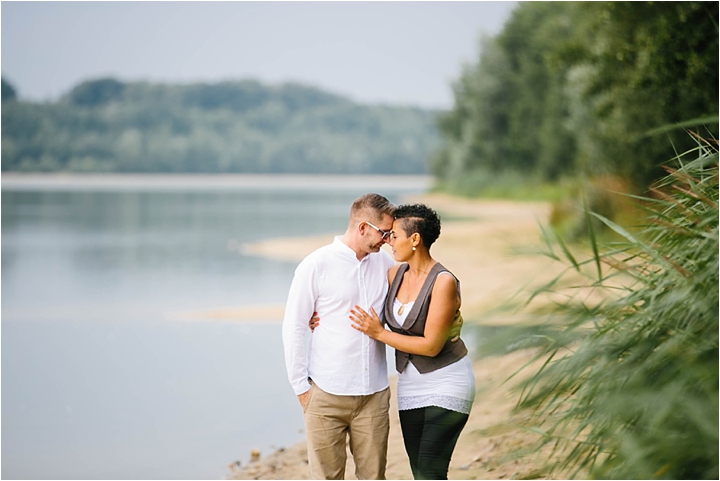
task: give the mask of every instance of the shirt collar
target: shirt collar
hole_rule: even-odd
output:
[[[358,260],[355,251],[342,241],[342,236],[336,236],[332,244],[333,248],[340,254],[353,259],[357,262],[361,262],[368,258],[369,254],[365,256],[360,260]]]

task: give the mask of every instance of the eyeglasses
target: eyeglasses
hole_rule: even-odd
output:
[[[380,233],[381,233],[382,237],[383,240],[389,237],[390,237],[393,232],[392,230],[388,231],[385,231],[377,227],[371,223],[366,221],[365,222],[366,224],[375,229]]]

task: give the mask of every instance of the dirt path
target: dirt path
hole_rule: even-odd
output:
[[[448,196],[432,194],[406,200],[409,202],[424,202],[438,211],[443,219],[442,233],[431,254],[461,279],[463,298],[462,312],[468,322],[489,325],[518,323],[518,317],[498,312],[496,308],[531,281],[537,281],[560,272],[561,266],[537,254],[542,242],[538,224],[547,222],[549,205],[541,203],[523,203],[456,199]],[[506,479],[528,477],[548,477],[547,473],[537,472],[542,463],[542,453],[511,459],[520,449],[533,441],[534,437],[514,426],[518,415],[512,412],[519,395],[514,389],[520,378],[504,382],[534,356],[533,350],[523,350],[500,356],[482,358],[474,363],[478,391],[468,424],[461,435],[450,466],[449,479]],[[228,479],[310,479],[304,442],[240,467],[229,467]],[[391,405],[391,427],[387,479],[412,479],[402,441],[395,397]],[[285,258],[298,260],[313,249],[327,242],[325,237],[319,238],[268,241],[248,248],[255,254],[274,256],[281,252]],[[346,479],[355,479],[352,460],[348,460]]]

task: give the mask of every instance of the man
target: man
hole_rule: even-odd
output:
[[[385,479],[389,422],[389,389],[385,351],[385,345],[353,329],[349,319],[350,310],[356,305],[381,312],[387,289],[387,272],[395,263],[391,255],[381,249],[391,234],[395,206],[379,194],[365,194],[353,202],[345,234],[307,256],[298,266],[289,292],[282,331],[288,377],[304,411],[309,463],[311,476],[316,479],[344,479],[347,436],[356,467],[357,479]],[[322,314],[322,325],[315,329],[306,353],[305,334],[314,311]]]
[[[389,391],[385,345],[353,329],[349,318],[350,310],[356,306],[381,312],[388,288],[387,272],[395,263],[392,257],[380,248],[390,239],[396,207],[380,194],[365,194],[352,203],[346,233],[307,256],[296,269],[288,297],[282,331],[288,377],[304,411],[309,463],[312,477],[318,479],[344,479],[347,437],[355,462],[357,479],[385,479],[389,422]],[[458,311],[449,335],[452,341],[458,340],[463,319]],[[309,324],[314,330],[306,352],[305,335]],[[320,329],[318,319],[314,313],[322,313],[323,319]]]

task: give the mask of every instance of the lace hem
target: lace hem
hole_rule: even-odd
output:
[[[473,402],[450,396],[431,394],[427,395],[402,397],[398,397],[398,410],[407,410],[421,408],[431,406],[435,406],[469,415]]]

